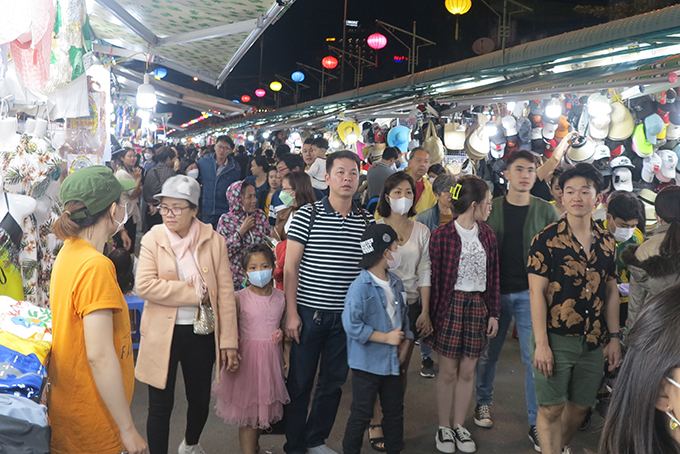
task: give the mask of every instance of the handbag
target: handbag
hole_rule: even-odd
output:
[[[444,159],[445,153],[444,145],[441,139],[437,136],[436,129],[431,120],[428,124],[425,134],[425,139],[421,147],[427,150],[430,156],[430,165],[441,163]]]
[[[199,306],[196,312],[196,315],[193,324],[193,332],[198,335],[208,335],[213,333],[215,328],[215,318],[213,309],[209,301],[204,299]]]

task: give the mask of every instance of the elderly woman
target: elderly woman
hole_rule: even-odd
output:
[[[234,371],[238,366],[237,352],[238,342],[236,307],[227,251],[222,238],[207,225],[196,219],[201,188],[197,181],[183,174],[169,178],[163,185],[161,193],[155,195],[164,224],[155,226],[143,237],[136,279],[138,296],[146,300],[140,328],[141,339],[136,369],[136,379],[149,385],[149,409],[147,421],[147,434],[151,453],[167,453],[170,419],[173,406],[177,366],[181,361],[188,404],[185,437],[178,449],[179,453],[203,453],[198,443],[209,413],[212,369],[216,359],[218,372],[223,366]],[[215,320],[210,323],[210,312]]]
[[[270,225],[264,211],[256,208],[257,202],[256,191],[252,182],[246,181],[239,181],[229,185],[226,195],[231,210],[220,217],[217,227],[217,231],[225,240],[231,262],[231,272],[235,289],[239,290],[243,287],[246,277],[241,266],[242,259],[245,252],[250,246],[263,242],[270,230]]]

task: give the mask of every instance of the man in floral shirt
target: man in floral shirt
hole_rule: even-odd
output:
[[[568,444],[596,399],[604,368],[603,346],[613,337],[608,349],[609,369],[616,367],[620,359],[619,304],[615,258],[615,238],[592,220],[592,211],[599,201],[603,182],[603,176],[590,164],[582,163],[564,172],[559,181],[567,216],[548,226],[533,239],[529,254],[527,269],[530,289],[530,300],[534,333],[532,340],[532,355],[537,401],[539,405],[537,428],[543,454],[560,454]]]

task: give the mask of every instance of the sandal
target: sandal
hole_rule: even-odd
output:
[[[386,452],[385,445],[385,441],[384,437],[379,437],[371,438],[370,434],[370,430],[373,429],[382,428],[382,426],[378,424],[379,425],[369,425],[367,430],[368,440],[369,438],[369,443],[372,449],[378,452]]]

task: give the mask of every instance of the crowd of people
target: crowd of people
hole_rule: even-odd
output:
[[[560,164],[571,137],[561,142],[547,163],[528,151],[516,151],[506,158],[507,194],[494,198],[487,182],[473,175],[453,177],[441,165],[430,166],[428,150],[416,147],[408,153],[406,170],[398,170],[402,155],[397,148],[386,148],[371,164],[362,182],[364,163],[354,151],[329,152],[324,138],[308,139],[298,154],[285,145],[248,155],[227,136],[219,136],[211,149],[163,146],[146,149],[143,158],[131,148],[114,155],[111,169],[96,166],[76,171],[65,179],[59,194],[65,210],[53,230],[64,243],[55,263],[51,288],[54,338],[49,395],[53,452],[167,453],[178,365],[182,366],[188,406],[185,435],[178,453],[204,453],[199,442],[214,396],[218,416],[239,427],[239,445],[244,454],[258,453],[260,432],[281,421],[286,435],[286,454],[334,454],[326,442],[335,423],[344,383],[352,369],[352,405],[341,448],[345,454],[359,454],[366,431],[373,450],[390,453],[402,452],[407,372],[416,341],[420,346],[421,376],[437,379],[433,397],[439,421],[433,444],[442,453],[477,451],[468,424],[491,429],[495,368],[514,318],[526,375],[525,392],[529,440],[536,451],[550,454],[571,453],[570,442],[594,405],[605,370],[615,370],[622,359],[621,334],[631,327],[627,356],[614,393],[601,445],[604,454],[680,452],[679,422],[672,408],[680,409],[680,377],[674,321],[679,318],[678,291],[662,291],[680,283],[680,187],[670,185],[658,194],[655,205],[659,228],[645,240],[643,207],[631,192],[608,193],[605,220],[593,219],[594,209],[605,201],[603,175],[589,163],[563,169]],[[113,263],[102,254],[109,236],[118,250],[137,251],[135,289],[145,303],[138,356],[134,365],[127,309]],[[149,388],[146,442],[135,429],[129,409],[135,377]],[[531,194],[542,183],[553,203]],[[473,422],[466,417],[474,399]]]

